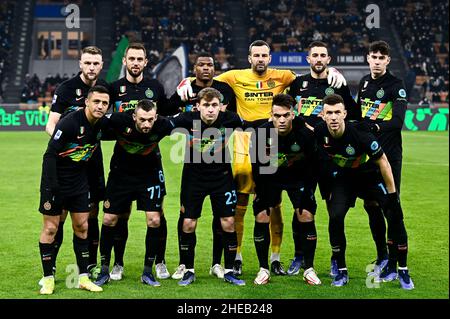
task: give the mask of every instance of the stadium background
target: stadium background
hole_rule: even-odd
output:
[[[37,210],[41,159],[48,138],[44,130],[53,93],[59,83],[77,73],[80,48],[94,44],[103,50],[104,66],[101,77],[113,81],[119,77],[121,56],[128,41],[140,40],[147,48],[149,62],[146,72],[163,82],[168,95],[174,91],[176,82],[191,72],[196,53],[206,50],[214,54],[217,74],[230,69],[248,67],[247,56],[248,44],[255,39],[264,39],[272,46],[272,67],[292,69],[298,73],[308,72],[304,50],[312,40],[322,40],[329,44],[332,62],[346,77],[354,95],[360,78],[369,71],[365,60],[366,48],[371,41],[382,38],[392,46],[391,72],[404,80],[410,101],[405,121],[403,201],[406,213],[406,223],[411,239],[410,268],[418,289],[408,295],[399,291],[395,285],[380,289],[366,289],[363,270],[375,253],[366,218],[360,205],[349,214],[347,227],[350,259],[355,261],[355,279],[343,293],[324,287],[312,291],[296,278],[275,278],[273,285],[257,294],[250,284],[256,270],[252,237],[253,217],[247,213],[244,255],[248,286],[241,292],[227,286],[217,295],[213,278],[201,279],[191,298],[448,298],[448,20],[448,1],[442,1],[306,1],[302,0],[216,1],[147,0],[97,1],[93,0],[73,1],[27,0],[18,2],[6,0],[0,3],[0,153],[0,225],[1,265],[14,278],[21,273],[20,267],[28,267],[34,274],[26,277],[28,282],[18,286],[12,281],[1,281],[0,298],[35,298],[40,271],[37,243],[41,220]],[[125,258],[130,274],[124,284],[131,291],[127,294],[119,285],[108,287],[102,298],[185,298],[171,281],[168,289],[154,295],[141,287],[136,288],[143,250],[143,221],[139,213],[133,213],[130,239]],[[166,200],[166,207],[170,214],[168,256],[169,269],[173,270],[178,259],[175,228],[177,214],[180,164],[164,163],[170,193]],[[329,255],[326,214],[321,203],[318,219],[319,242],[316,262],[320,277],[326,278]],[[205,210],[197,252],[199,269],[209,267],[210,249],[209,204],[205,204]],[[282,259],[286,264],[293,253],[289,227],[291,213],[289,208],[284,210],[285,226]],[[74,262],[68,227],[59,262],[63,266]],[[63,289],[64,279],[58,283],[55,298],[82,298],[87,296],[71,290]],[[107,168],[112,143],[105,143],[105,163]],[[171,141],[166,138],[162,146],[167,160]],[[369,10],[374,3],[379,10],[379,26],[375,11]],[[368,23],[376,23],[374,28],[368,28]]]

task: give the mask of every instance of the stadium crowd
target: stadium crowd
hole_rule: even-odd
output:
[[[214,56],[216,75],[235,67],[234,48],[232,44],[232,20],[227,14],[224,0],[212,2],[203,1],[159,0],[154,1],[144,0],[139,1],[121,0],[114,8],[115,27],[114,32],[116,45],[124,34],[132,41],[138,40],[144,43],[148,52],[148,69],[150,70],[172,52],[182,43],[187,46],[191,71],[196,55],[200,52],[211,52]],[[365,27],[365,18],[359,13],[364,11],[365,5],[355,0],[345,1],[332,0],[321,3],[309,2],[305,0],[282,0],[275,6],[271,5],[270,0],[247,0],[244,7],[247,15],[249,41],[263,39],[271,46],[272,52],[300,52],[306,50],[306,45],[312,41],[323,41],[329,44],[330,55],[345,54],[365,54],[368,44],[376,39],[375,31]],[[449,50],[448,33],[448,2],[441,2],[434,6],[431,0],[423,2],[408,2],[404,0],[389,0],[385,3],[390,10],[389,17],[399,35],[407,67],[404,79],[410,102],[423,104],[448,102],[448,54]],[[64,77],[55,74],[50,81],[28,77],[21,93],[21,102],[42,102],[39,97],[48,99]],[[0,25],[0,99],[2,95],[2,84],[7,64],[6,58],[11,46],[11,37],[7,31],[10,26],[13,6],[11,1],[5,1],[0,7],[1,20]],[[79,1],[80,5],[88,6],[91,1]],[[184,12],[193,12],[185,16]]]
[[[435,3],[431,1],[413,2],[409,2],[402,0],[389,0],[388,3],[391,10],[391,20],[400,36],[406,60],[408,64],[409,72],[405,78],[405,85],[411,89],[414,84],[420,91],[420,97],[436,103],[443,102],[448,102],[448,86],[449,82],[448,71],[448,54],[449,50],[448,29],[448,2],[443,2]]]
[[[321,3],[309,2],[305,0],[281,0],[277,6],[272,6],[270,0],[263,0],[253,1],[247,0],[246,6],[251,27],[249,29],[249,40],[263,39],[271,45],[273,51],[296,52],[306,51],[306,46],[312,41],[323,41],[329,44],[331,55],[351,53],[356,54],[364,54],[369,43],[375,39],[374,32],[365,27],[365,20],[359,13],[364,11],[363,4],[357,1],[340,1],[334,0]]]
[[[138,1],[122,0],[115,8],[114,12],[116,24],[115,29],[116,43],[124,33],[132,41],[137,39],[144,42],[149,53],[149,67],[152,68],[167,55],[170,55],[181,43],[186,44],[191,64],[197,53],[205,51],[213,53],[218,64],[216,70],[225,71],[233,67],[233,58],[231,54],[233,51],[231,38],[232,34],[231,20],[224,12],[225,1],[191,1],[187,2],[178,0],[161,1],[163,0],[152,1],[146,0]],[[185,12],[191,12],[193,15],[186,15]]]
[[[12,43],[11,30],[13,19],[14,1],[2,1],[0,4],[0,101],[2,101],[3,95],[4,75],[9,65],[8,58],[11,51]]]

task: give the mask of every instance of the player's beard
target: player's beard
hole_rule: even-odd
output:
[[[151,128],[145,128],[139,127],[136,123],[136,127],[137,131],[143,134],[148,134],[150,132]]]
[[[131,69],[133,68],[127,68],[128,74],[134,78],[138,78],[143,72],[143,69],[139,69],[139,72],[136,73],[136,72]]]
[[[258,64],[253,66],[253,71],[258,74],[261,75],[265,73],[268,67],[267,65],[262,64]]]
[[[318,76],[322,74],[327,68],[327,66],[322,64],[318,66],[316,65],[311,66],[312,71],[318,75]]]

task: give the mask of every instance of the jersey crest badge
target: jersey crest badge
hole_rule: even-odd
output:
[[[381,87],[380,91],[379,89],[376,94],[377,98],[381,99],[384,95],[384,91]]]
[[[126,91],[126,86],[123,85],[122,87],[121,85],[119,89],[120,93],[125,93]]]
[[[355,149],[350,145],[349,144],[346,148],[346,153],[351,156],[355,154]]]
[[[79,98],[82,94],[82,93],[81,89],[76,89],[76,94]]]
[[[299,145],[295,143],[296,144],[291,145],[291,151],[296,152],[300,151],[300,147]]]
[[[334,89],[330,87],[329,87],[325,90],[325,94],[328,95],[334,94]]]
[[[146,92],[145,90],[145,96],[150,99],[153,98],[154,94],[152,90],[150,88],[147,88]]]
[[[368,84],[368,80],[367,82],[366,80],[363,86],[363,88],[366,88]]]
[[[85,131],[85,127],[83,126],[81,126],[80,129],[80,135],[83,135]]]
[[[270,88],[274,88],[276,84],[274,80],[270,79],[269,80],[267,83],[268,87]]]
[[[302,84],[302,88],[305,88],[303,89],[307,88],[308,84],[308,81],[303,81]]]

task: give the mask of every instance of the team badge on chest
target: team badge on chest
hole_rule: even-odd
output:
[[[152,90],[150,88],[147,88],[146,92],[145,90],[145,96],[150,99],[153,98],[154,94]]]
[[[380,91],[379,89],[376,94],[377,98],[381,99],[384,95],[384,91],[381,87]]]
[[[300,147],[299,145],[295,143],[296,144],[291,145],[291,151],[294,152],[298,152],[300,151]]]
[[[346,148],[346,153],[351,156],[355,154],[355,149],[350,145],[349,144]]]

